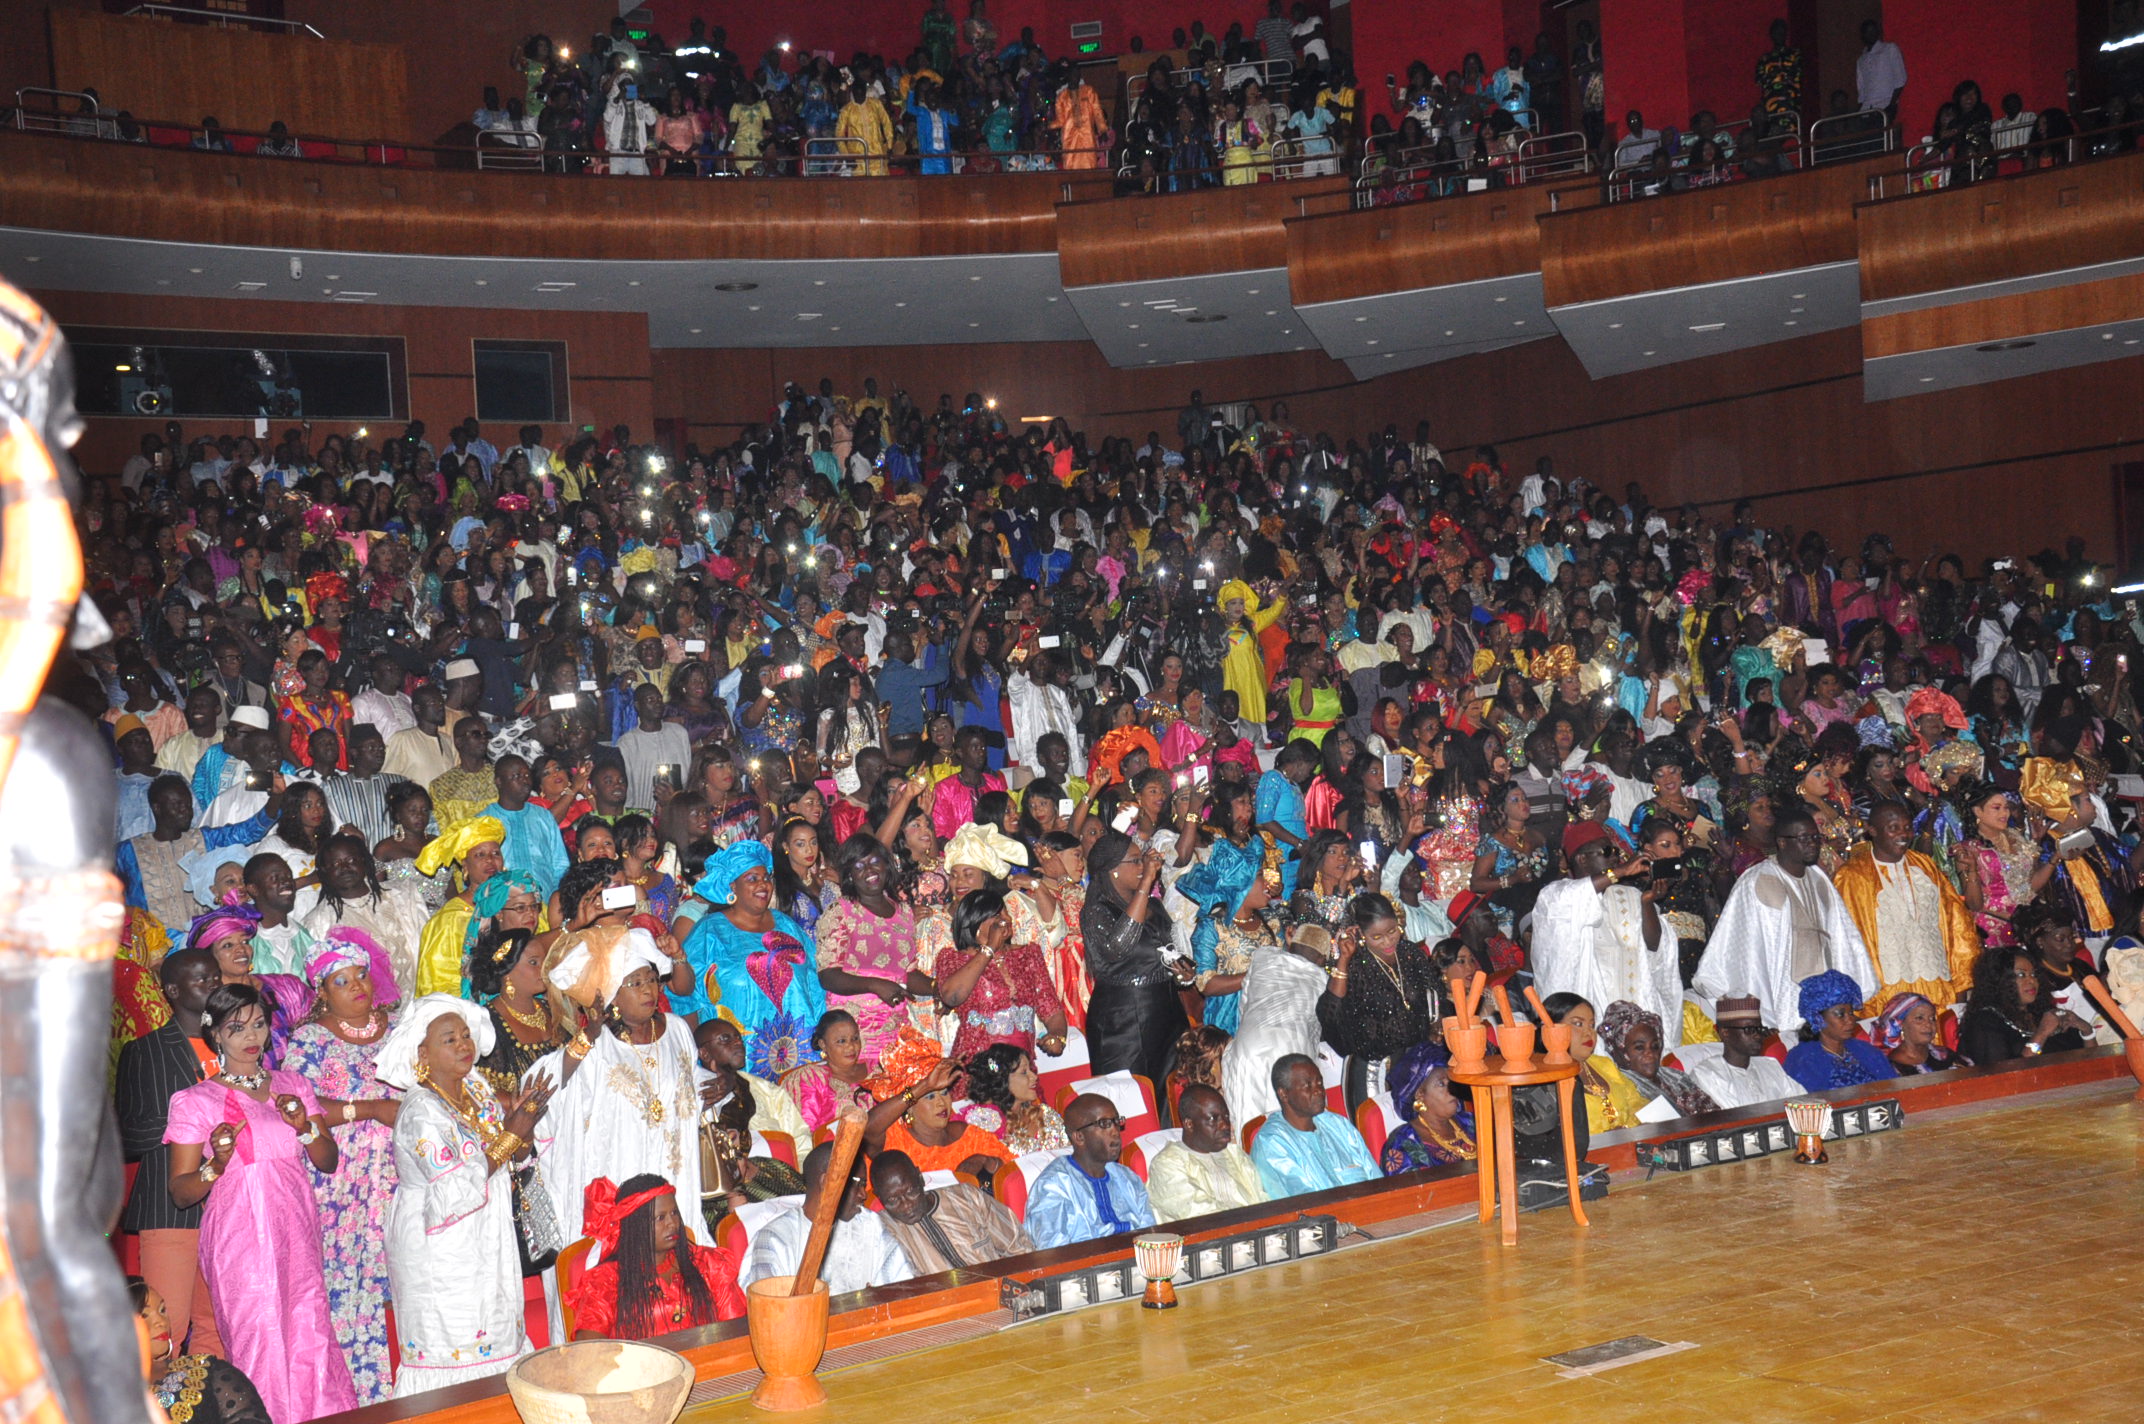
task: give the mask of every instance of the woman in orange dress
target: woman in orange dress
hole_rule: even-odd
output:
[[[952,1095],[958,1066],[944,1057],[937,1042],[904,1025],[893,1048],[882,1059],[880,1071],[865,1083],[878,1102],[867,1117],[863,1147],[873,1156],[888,1149],[907,1153],[920,1171],[953,1170],[988,1176],[1013,1155],[999,1138],[954,1116]]]

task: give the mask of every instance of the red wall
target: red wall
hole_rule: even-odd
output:
[[[1915,139],[1929,132],[1938,106],[1949,99],[1955,83],[1968,77],[1977,81],[1991,109],[1999,110],[1999,100],[2006,91],[2018,91],[2028,109],[2066,104],[2064,71],[2077,65],[2077,10],[2074,0],[1886,0],[1882,12],[1886,37],[1901,46],[1909,77],[1901,104],[1901,122]]]
[[[1683,124],[1699,109],[1710,109],[1723,123],[1745,118],[1758,98],[1755,74],[1758,59],[1770,47],[1768,32],[1772,20],[1788,18],[1786,0],[1693,0],[1685,6],[1685,45],[1688,81],[1688,112],[1674,116]],[[1805,76],[1808,48],[1805,44]]]
[[[1478,50],[1490,71],[1500,66],[1506,42],[1506,0],[1437,0],[1429,5],[1416,0],[1353,0],[1354,66],[1368,113],[1389,112],[1384,89],[1385,74],[1395,74],[1403,84],[1408,64],[1417,59],[1427,62],[1438,75],[1459,69],[1465,53]],[[1537,23],[1514,41],[1530,46]]]
[[[1667,123],[1686,123],[1691,107],[1687,65],[1685,0],[1601,0],[1600,31],[1603,45],[1606,131],[1611,142],[1624,133],[1623,118],[1632,107],[1641,110],[1648,126],[1659,130]]]

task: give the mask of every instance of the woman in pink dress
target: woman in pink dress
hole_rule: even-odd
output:
[[[901,1023],[907,1022],[910,996],[930,997],[931,979],[916,969],[917,940],[915,910],[892,897],[893,856],[869,834],[857,834],[842,843],[834,858],[842,894],[820,917],[815,928],[817,965],[829,1008],[843,1009],[854,1018],[862,1041],[862,1062],[873,1071],[892,1042]]]
[[[307,1169],[333,1174],[339,1155],[312,1089],[298,1074],[264,1069],[261,1061],[269,1040],[269,1013],[258,991],[243,983],[218,986],[203,1009],[202,1036],[217,1052],[221,1069],[214,1077],[172,1096],[164,1141],[171,1146],[169,1191],[181,1210],[205,1203],[198,1240],[200,1263],[229,1360],[254,1382],[275,1424],[295,1424],[357,1407],[355,1388],[331,1323],[323,1269],[320,1219]]]
[[[2018,911],[2034,900],[2054,871],[2053,861],[2042,868],[2036,841],[2011,827],[2013,804],[2010,794],[1991,782],[1982,782],[1961,801],[1967,830],[1952,852],[1961,881],[1961,891],[1986,946],[2007,946],[2017,943],[2013,922]]]

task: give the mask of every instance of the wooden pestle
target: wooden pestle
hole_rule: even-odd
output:
[[[1515,1022],[1506,990],[1505,985],[1499,982],[1494,989],[1494,995],[1500,1011],[1502,1024],[1507,1027]]]
[[[840,1113],[836,1133],[831,1142],[832,1153],[812,1218],[807,1244],[789,1295],[804,1296],[813,1292],[846,1187],[850,1170],[861,1145],[865,1126],[865,1115],[853,1106]]]
[[[1529,982],[1525,987],[1523,992],[1536,1017],[1536,1022],[1544,1029],[1552,1024],[1552,1019],[1548,1014],[1534,985]]]

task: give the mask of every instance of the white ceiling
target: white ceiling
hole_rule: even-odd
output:
[[[1319,344],[1290,302],[1287,268],[1273,267],[1152,281],[1072,287],[1064,292],[1088,334],[1112,365],[1127,368],[1313,349]]]
[[[1604,301],[1569,304],[1548,311],[1594,380],[1859,325],[1860,313],[1858,262],[1841,262],[1723,282],[1646,292]]]
[[[1537,335],[1469,343],[1457,343],[1405,352],[1389,352],[1351,358],[1344,363],[1358,380],[1367,380],[1417,367],[1502,349],[1555,336],[1553,329]]]
[[[2144,318],[2034,335],[2013,341],[1939,348],[1864,360],[1864,400],[1876,402],[2144,355]]]
[[[1070,341],[1086,334],[1063,292],[1055,253],[828,261],[646,262],[359,254],[137,240],[0,227],[0,274],[28,290],[69,290],[232,299],[646,313],[653,347],[785,347]],[[717,283],[756,282],[750,291],[718,292]],[[302,278],[290,275],[293,256],[302,262]]]

